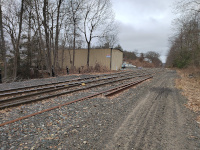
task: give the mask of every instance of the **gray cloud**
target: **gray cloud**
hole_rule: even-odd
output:
[[[124,24],[121,23],[120,27],[120,31],[119,35],[120,43],[125,50],[132,51],[136,49],[139,51],[137,52],[141,52],[145,53],[149,51],[155,51],[159,53],[163,56],[165,56],[166,52],[168,49],[168,29],[167,31],[165,26],[164,26],[157,28],[154,29],[150,27],[146,29],[141,29],[139,30],[130,25]]]
[[[120,29],[119,38],[121,46],[126,50],[130,51],[134,51],[136,49],[140,52],[155,51],[160,53],[162,61],[165,61],[166,54],[169,48],[168,38],[171,33],[171,22],[174,17],[174,13],[173,15],[171,7],[176,0],[170,0],[166,1],[162,0],[133,0],[113,0],[113,7],[116,15],[116,19],[120,25]]]

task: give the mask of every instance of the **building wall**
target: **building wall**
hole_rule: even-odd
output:
[[[89,65],[94,67],[96,64],[97,63],[110,69],[111,49],[91,49],[90,52],[90,63]],[[64,53],[62,53],[62,50],[59,50],[58,55],[58,61],[60,66],[64,69],[66,68],[66,66],[70,68],[71,67],[70,60],[70,54],[71,56],[71,61],[73,61],[73,50],[64,50]],[[75,67],[77,68],[88,65],[87,64],[87,49],[79,49],[75,50]],[[113,49],[112,52],[112,70],[117,70],[121,68],[123,57],[123,52]],[[61,66],[62,64],[62,57],[63,59],[63,66]]]
[[[70,64],[70,54],[72,57],[72,51],[64,50],[64,54],[61,49],[60,51],[59,49],[58,54],[58,62],[60,67],[64,69],[66,69],[66,65],[68,67],[72,66]],[[62,58],[63,60],[63,65],[62,62]],[[72,61],[72,58],[71,59]]]
[[[93,67],[98,63],[103,66],[108,67],[106,68],[110,69],[110,51],[112,50],[108,49],[92,49],[90,53],[90,66],[94,66]]]
[[[86,66],[87,64],[87,50],[85,49],[77,49],[79,50],[75,50],[75,67],[78,68],[83,67],[81,66]],[[73,61],[73,50],[71,50],[71,55]]]
[[[123,61],[123,52],[115,49],[113,49],[112,56],[112,65],[111,70],[117,70],[121,69],[121,68]]]

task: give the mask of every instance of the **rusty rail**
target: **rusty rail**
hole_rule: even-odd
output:
[[[78,85],[73,85],[57,89],[53,89],[48,91],[43,91],[39,93],[33,93],[35,94],[26,95],[17,97],[9,98],[11,99],[0,100],[0,109],[8,107],[16,106],[22,104],[28,103],[36,101],[38,101],[55,97],[59,96],[76,92],[92,88],[108,84],[125,80],[131,79],[137,77],[141,77],[145,75],[139,75],[135,76],[131,76],[122,78],[112,81],[102,83],[93,85],[87,87],[83,87],[76,89],[70,90],[65,92],[61,92],[57,94],[54,94],[37,98],[29,99],[23,99],[21,98],[25,98],[37,95],[45,94],[51,92],[52,92],[63,89],[73,87]],[[92,81],[90,82],[94,82],[96,81]],[[103,79],[104,80],[107,78]],[[80,85],[79,83],[78,86]]]
[[[5,93],[6,94],[1,94],[0,95],[1,96],[5,96],[3,95],[8,94],[10,93],[6,93],[5,92],[10,92],[11,94],[12,90],[13,92],[14,90],[13,94],[18,93],[14,91],[20,90],[24,90],[26,91],[21,91],[24,92],[29,91],[31,90],[26,90],[27,89],[35,88],[40,87],[41,87],[45,86],[47,88],[46,86],[56,85],[69,82],[75,81],[86,80],[94,78],[102,77],[106,76],[110,76],[120,74],[125,74],[130,72],[132,71],[127,71],[125,72],[114,73],[99,75],[94,75],[90,77],[86,77],[81,79],[82,78],[77,78],[70,80],[61,81],[48,83],[40,84],[36,85],[32,85],[23,87],[15,88],[10,89],[0,90],[0,93]],[[38,89],[40,90],[42,88]],[[34,90],[36,89],[32,89]]]
[[[2,123],[1,125],[0,123],[0,127],[5,125],[13,123],[17,121],[18,121],[34,116],[45,112],[50,111],[54,109],[60,108],[60,107],[74,103],[88,99],[89,99],[96,96],[101,95],[101,94],[109,92],[114,91],[117,89],[120,89],[120,87],[124,87],[126,85],[122,85],[114,88],[111,88],[111,89],[96,93],[97,94],[93,94],[89,96],[78,99],[73,101],[58,105],[59,106],[55,106],[41,111],[31,114],[18,118],[17,119]],[[151,77],[147,77],[140,80],[143,81],[146,79],[148,79]],[[139,80],[138,81],[139,83]]]
[[[150,76],[150,77],[145,78],[141,80],[135,81],[121,86],[115,90],[112,91],[104,95],[107,96],[111,96],[117,93],[127,89],[128,88],[129,88],[135,85],[144,81],[153,77],[154,76]]]
[[[43,91],[37,94],[34,95],[36,95],[44,93],[44,91],[49,92],[47,91],[51,92],[55,90],[55,89],[58,90],[67,88],[68,85],[70,87],[77,86],[81,85],[82,82],[87,83],[91,81],[87,81],[88,79],[99,78],[100,76],[99,74],[98,76],[94,77],[89,77],[81,79],[76,79],[64,81],[66,82],[70,82],[72,83],[57,85],[53,86],[43,87],[43,86],[48,85],[50,84],[44,84],[43,83],[41,88],[41,85],[36,86],[32,86],[37,88],[35,89],[27,90],[17,91],[18,90],[20,89],[16,89],[16,92],[13,88],[12,90],[13,92],[6,93],[0,94],[0,97],[12,96],[21,94],[27,94],[27,97],[31,96],[31,94],[29,96],[28,93],[30,93],[36,92]],[[121,76],[124,76],[130,73],[128,72],[123,72],[123,75],[122,73],[111,74],[113,75],[122,74]],[[110,74],[106,74],[105,76],[100,75],[102,76],[100,77],[105,77],[109,75]],[[10,98],[12,99],[16,99],[19,97],[15,96],[14,98]],[[0,99],[0,103],[2,101],[5,101]],[[115,76],[112,76],[112,78],[115,78]],[[73,82],[75,81],[79,81],[81,82]],[[105,78],[101,80],[106,80]],[[59,82],[56,84],[60,84],[60,82]],[[18,98],[22,98],[22,96],[21,96]],[[107,80],[109,78],[108,76]],[[81,81],[82,79],[84,81]],[[3,91],[8,91],[6,90],[5,90]],[[23,96],[26,97],[25,95]],[[98,81],[97,79],[96,81]],[[9,101],[9,98],[8,99]]]

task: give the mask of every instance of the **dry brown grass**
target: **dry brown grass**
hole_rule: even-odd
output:
[[[83,73],[90,73],[97,72],[101,73],[108,72],[111,70],[107,68],[106,67],[101,65],[97,63],[96,64],[94,67],[90,67],[84,66],[83,69],[82,67],[80,71]]]
[[[115,72],[117,71],[112,71],[104,66],[101,65],[97,63],[96,64],[94,67],[90,66],[91,67],[85,66],[83,66],[79,68],[73,67],[69,68],[69,73],[70,75],[74,74],[72,75],[85,74],[97,74],[106,73]],[[60,75],[66,75],[66,70],[64,69],[62,70],[57,74]]]
[[[187,69],[181,70],[177,70],[177,71],[180,76],[180,78],[176,80],[176,86],[177,88],[182,90],[182,94],[186,97],[188,98],[188,104],[187,102],[186,107],[190,109],[195,112],[200,112],[200,73],[199,75],[200,69],[194,68],[189,68]],[[200,122],[200,116],[198,116],[197,121],[199,124]]]

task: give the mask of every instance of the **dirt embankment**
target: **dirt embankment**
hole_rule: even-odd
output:
[[[184,70],[177,70],[178,73],[180,77],[176,81],[176,87],[181,90],[182,90],[182,94],[186,97],[187,97],[188,101],[186,105],[186,107],[199,114],[200,114],[200,74],[200,70],[194,69],[186,69]],[[197,117],[197,121],[200,125],[200,115]]]

